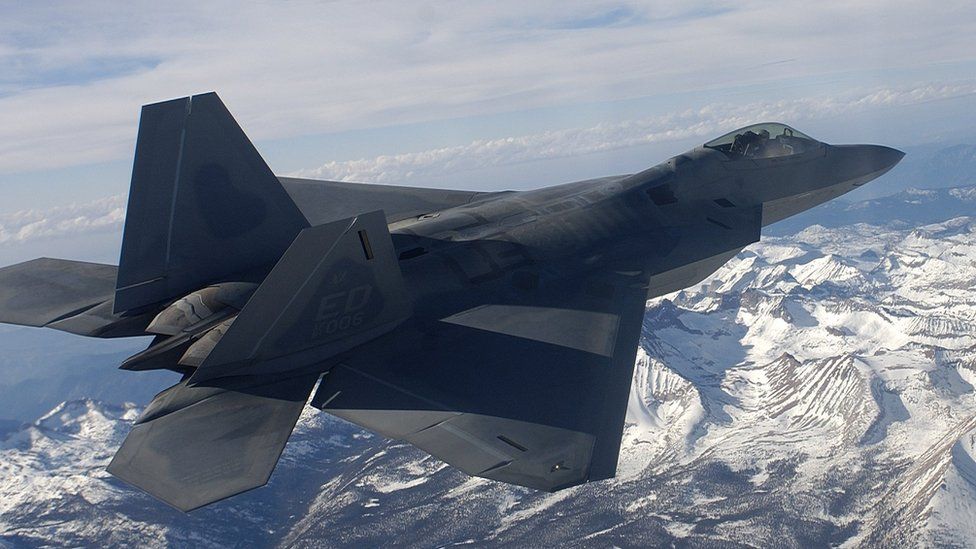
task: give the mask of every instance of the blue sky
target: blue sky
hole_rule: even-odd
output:
[[[976,110],[976,5],[970,0],[930,4],[906,1],[648,2],[607,1],[377,2],[198,3],[0,2],[0,262],[66,249],[78,256],[112,260],[122,211],[141,104],[215,89],[220,94],[276,172],[361,181],[479,189],[525,188],[602,175],[637,171],[733,128],[760,120],[782,120],[818,138],[835,142],[877,142],[904,148],[926,143],[974,141],[973,114]],[[96,245],[67,244],[73,242],[90,233]]]

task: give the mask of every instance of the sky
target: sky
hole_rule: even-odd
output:
[[[276,173],[327,179],[465,189],[522,189],[644,169],[722,133],[755,122],[777,120],[828,142],[875,142],[906,149],[929,144],[976,142],[976,2],[948,0],[935,5],[916,1],[622,1],[362,2],[292,0],[287,2],[0,2],[0,265],[45,254],[115,263],[141,104],[216,90]]]

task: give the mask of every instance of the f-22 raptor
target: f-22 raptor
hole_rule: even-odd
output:
[[[266,484],[310,394],[312,406],[390,438],[404,440],[468,474],[549,492],[614,476],[646,300],[697,284],[761,235],[761,228],[846,193],[887,172],[904,156],[899,150],[877,145],[828,145],[778,122],[739,129],[639,173],[600,178],[522,192],[472,192],[276,177],[215,93],[207,93],[142,107],[119,266],[43,258],[0,269],[0,321],[102,338],[152,336],[149,347],[121,363],[124,370],[168,369],[182,374],[182,381],[158,394],[139,416],[107,471],[184,512]]]

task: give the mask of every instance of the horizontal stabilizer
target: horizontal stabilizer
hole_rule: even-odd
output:
[[[113,313],[113,298],[117,268],[111,265],[46,258],[41,258],[0,269],[0,322],[37,327],[48,327],[81,335],[97,337],[121,337],[141,335],[150,319],[143,317],[123,317]]]
[[[411,310],[383,212],[375,211],[302,231],[203,361],[190,380],[194,384],[223,376],[272,374],[294,370],[320,362],[389,331],[410,316]]]
[[[265,379],[238,380],[222,387],[188,387],[184,381],[158,394],[143,413],[108,467],[108,472],[182,511],[187,511],[266,484],[295,425],[318,376],[312,375],[272,381]]]

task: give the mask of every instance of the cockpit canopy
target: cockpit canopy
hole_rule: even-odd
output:
[[[803,153],[821,145],[818,141],[788,126],[778,123],[761,123],[738,129],[704,144],[704,147],[718,150],[733,158],[772,158],[789,156]]]

